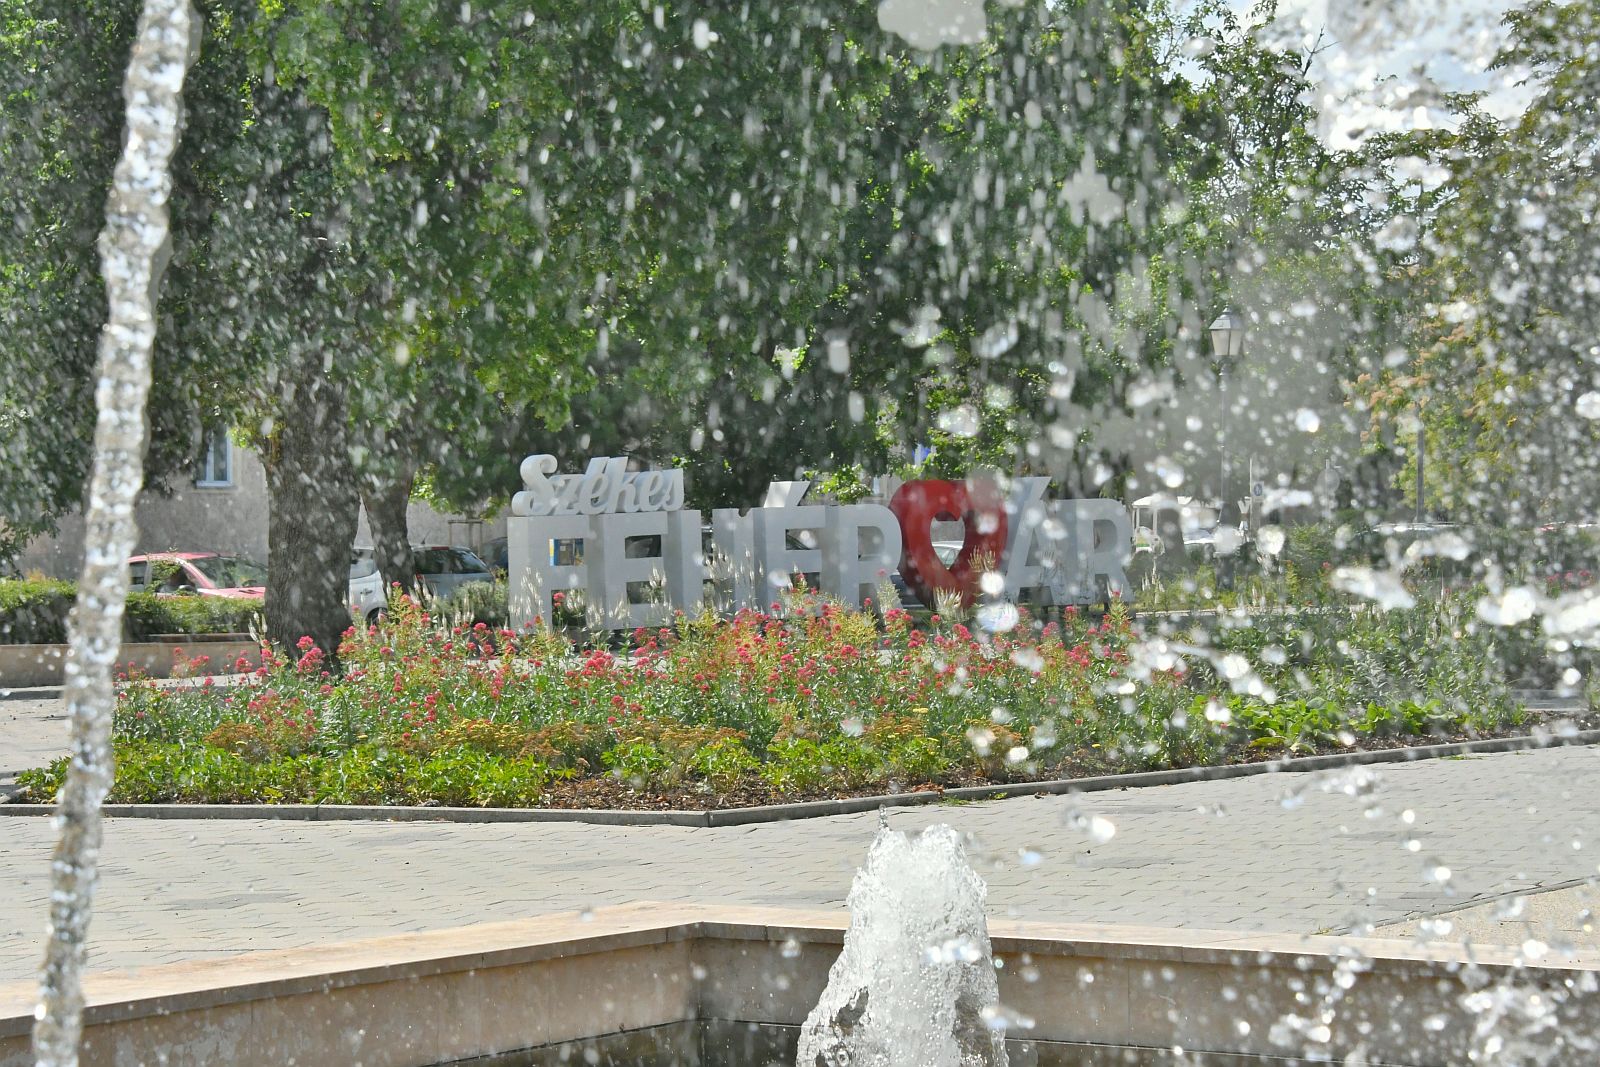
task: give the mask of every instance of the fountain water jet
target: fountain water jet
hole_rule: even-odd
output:
[[[146,408],[157,319],[156,302],[170,240],[168,205],[172,184],[170,166],[182,130],[182,84],[197,51],[199,18],[187,0],[145,0],[125,77],[126,124],[123,153],[115,169],[100,246],[109,310],[99,347],[95,450],[86,511],[85,554],[71,626],[63,689],[71,724],[71,766],[58,800],[59,839],[53,856],[50,922],[34,1032],[34,1051],[38,1067],[77,1067],[84,1002],[81,979],[101,841],[100,807],[113,779],[110,737],[114,699],[112,668],[119,649],[129,573],[125,560],[136,550],[134,504],[142,484],[147,433]]]
[[[988,888],[968,864],[959,834],[948,825],[936,825],[913,837],[883,826],[871,846],[865,866],[858,871],[847,899],[851,917],[841,954],[830,969],[827,988],[801,1030],[797,1060],[799,1067],[1007,1067],[996,976],[984,909]]]

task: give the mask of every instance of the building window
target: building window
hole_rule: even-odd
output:
[[[232,460],[232,446],[226,429],[213,429],[206,434],[205,447],[195,484],[200,487],[231,487],[233,483]]]

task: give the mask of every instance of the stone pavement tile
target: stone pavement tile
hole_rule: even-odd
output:
[[[1589,950],[1600,948],[1600,921],[1595,914],[1600,908],[1600,874],[1594,880],[1547,891],[1515,895],[1435,915],[1381,926],[1378,936],[1457,941],[1468,939],[1475,944],[1523,947],[1536,954],[1547,950],[1557,955],[1567,948]]]
[[[1593,875],[1600,798],[1582,786],[1600,766],[1595,749],[1564,749],[1303,775],[1271,776],[1106,793],[908,809],[892,812],[890,824],[906,830],[946,821],[969,833],[974,864],[989,882],[991,911],[1017,918],[1302,932],[1394,921],[1456,907],[1480,893],[1535,889]],[[357,938],[647,899],[830,908],[841,904],[879,821],[872,812],[807,821],[721,828],[588,826],[577,824],[316,823],[113,820],[107,827],[102,884],[93,928],[97,967],[121,967],[163,958]],[[0,823],[0,981],[33,974],[41,949],[51,830],[46,819],[11,817]],[[1073,815],[1110,819],[1115,836],[1095,842],[1074,827]],[[1430,881],[1426,871],[1448,865],[1449,882]]]
[[[68,728],[63,706],[59,698],[46,699],[0,699],[0,781],[8,781],[19,771],[44,765],[67,752]]]

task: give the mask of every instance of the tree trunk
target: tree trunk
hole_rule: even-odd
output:
[[[370,476],[363,481],[362,502],[365,508],[372,536],[376,563],[387,589],[398,583],[407,594],[415,591],[415,570],[409,541],[407,509],[415,479],[415,471],[407,464],[394,469],[391,477]]]
[[[276,434],[266,456],[265,469],[269,496],[268,581],[265,610],[269,640],[281,651],[297,658],[303,654],[298,642],[308,636],[335,670],[340,637],[352,623],[348,605],[349,564],[357,523],[358,495],[349,446],[348,404],[344,385],[327,374],[320,354],[300,360],[292,390],[284,397]]]

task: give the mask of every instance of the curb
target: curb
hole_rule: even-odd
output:
[[[359,805],[177,804],[106,804],[102,810],[107,817],[181,820],[196,819],[259,819],[314,822],[359,821],[485,823],[585,823],[594,825],[709,827],[745,825],[861,813],[889,807],[911,807],[950,801],[985,801],[1021,796],[1060,795],[1226,780],[1275,773],[1301,773],[1372,764],[1410,762],[1456,756],[1600,744],[1600,729],[1558,734],[1543,733],[1424,746],[1282,759],[1262,762],[967,787],[704,811],[607,809],[527,809]],[[0,817],[53,815],[55,804],[0,803]]]
[[[62,687],[58,685],[37,687],[16,687],[0,688],[0,701],[23,701],[46,700],[50,701],[59,700],[62,694]]]

